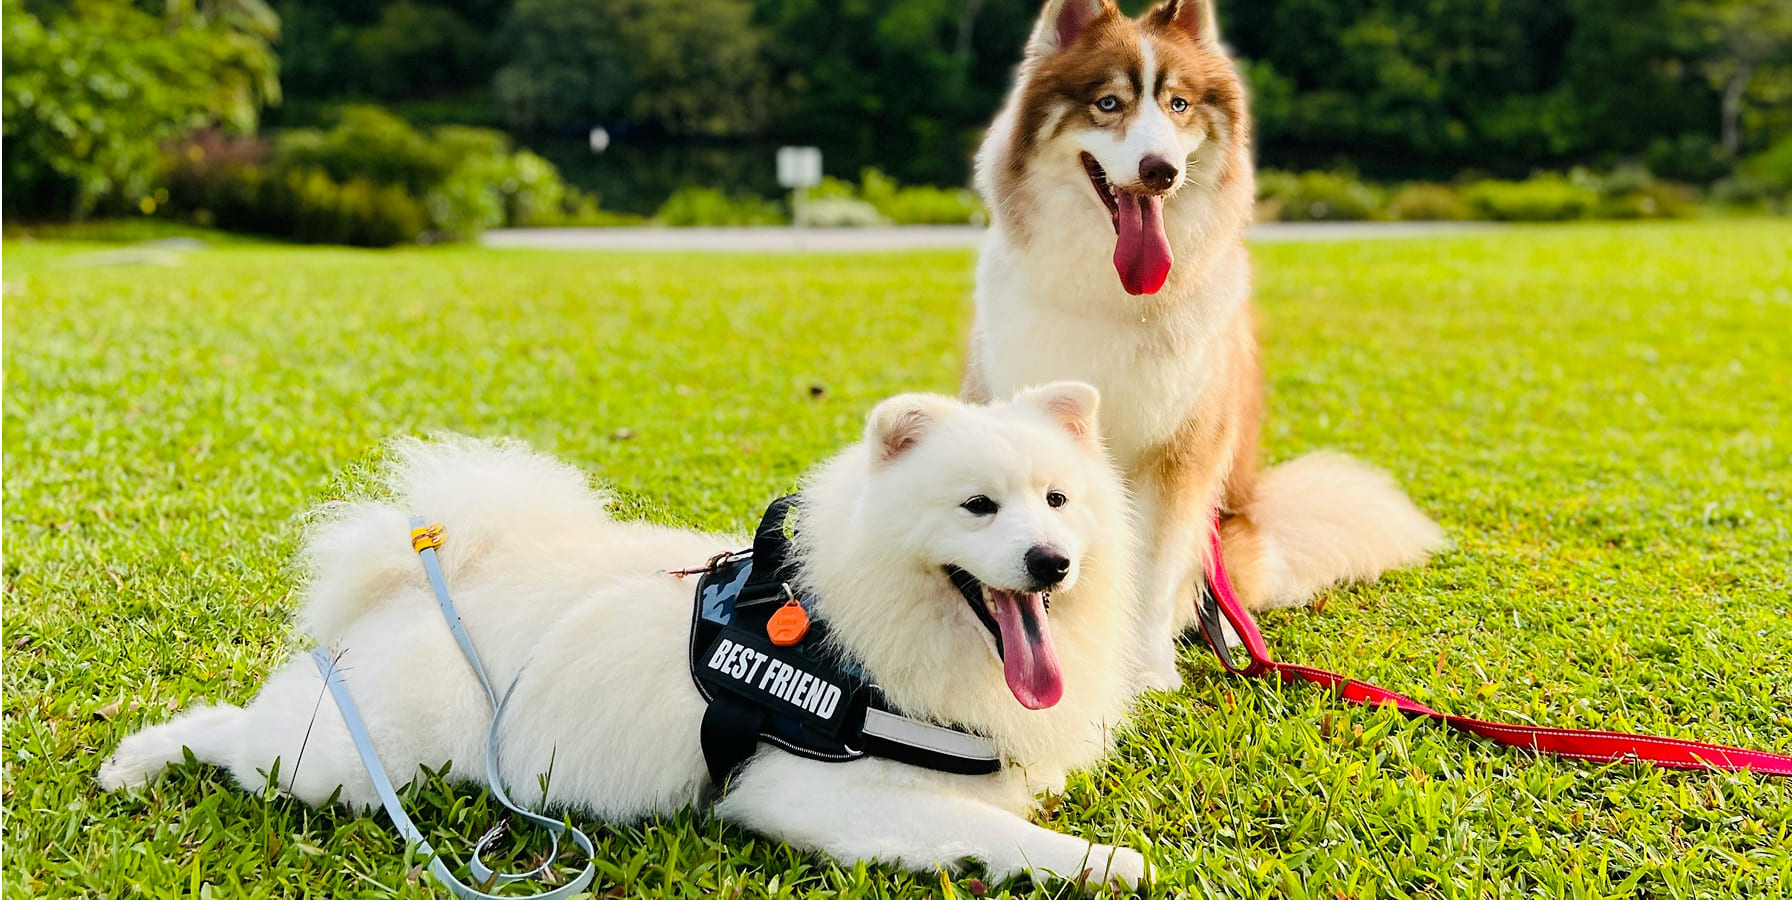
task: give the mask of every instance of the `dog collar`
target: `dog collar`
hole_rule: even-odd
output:
[[[855,661],[828,640],[828,628],[811,597],[797,590],[798,563],[791,558],[787,519],[799,496],[791,495],[772,502],[762,518],[751,549],[718,557],[702,570],[695,592],[689,664],[695,686],[708,704],[701,727],[701,745],[712,780],[718,787],[765,742],[806,758],[839,763],[871,755],[938,771],[969,775],[993,774],[1003,765],[992,740],[971,731],[911,718],[895,708]],[[810,625],[800,642],[778,647],[766,635],[771,616],[793,598],[807,610]]]

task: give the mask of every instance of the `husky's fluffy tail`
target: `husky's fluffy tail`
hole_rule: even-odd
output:
[[[406,588],[426,589],[426,579],[410,540],[410,516],[414,513],[442,526],[448,538],[436,552],[451,583],[458,573],[501,546],[527,560],[571,535],[589,534],[593,524],[607,522],[605,494],[592,490],[584,473],[518,443],[447,436],[429,440],[401,439],[388,443],[381,479],[392,499],[346,502],[323,507],[308,532],[300,560],[307,574],[307,596],[299,616],[299,626],[322,644],[333,643],[354,620]]]
[[[1318,451],[1272,468],[1259,475],[1251,497],[1222,526],[1222,553],[1241,600],[1252,609],[1304,605],[1322,588],[1340,582],[1373,580],[1386,570],[1420,562],[1445,543],[1443,531],[1415,506],[1385,473],[1342,454]]]

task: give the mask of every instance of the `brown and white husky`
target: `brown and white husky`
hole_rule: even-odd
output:
[[[972,352],[963,394],[972,399],[1003,397],[1024,386],[1072,378],[1095,384],[1104,395],[1104,435],[1138,497],[1149,546],[1140,611],[1144,637],[1142,687],[1176,687],[1174,638],[1190,621],[1212,515],[1221,512],[1224,559],[1244,599],[1255,608],[1303,604],[1332,582],[1378,577],[1385,569],[1421,561],[1442,542],[1442,533],[1384,474],[1342,455],[1320,452],[1259,472],[1257,454],[1262,395],[1244,232],[1251,219],[1254,195],[1246,90],[1220,41],[1210,0],[1172,0],[1130,20],[1108,0],[1047,0],[1010,94],[977,156],[978,187],[994,215],[978,266]]]

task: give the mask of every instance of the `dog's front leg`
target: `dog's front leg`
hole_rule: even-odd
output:
[[[1183,682],[1176,666],[1177,637],[1193,619],[1193,594],[1206,563],[1209,530],[1216,498],[1231,462],[1216,431],[1194,426],[1164,450],[1149,456],[1136,477],[1141,517],[1149,524],[1146,575],[1141,581],[1139,633],[1142,642],[1138,689],[1178,690]]]
[[[1139,611],[1138,633],[1142,644],[1136,690],[1179,690],[1183,682],[1176,665],[1178,606],[1190,581],[1190,574],[1199,563],[1197,515],[1192,504],[1154,492],[1147,499],[1147,520],[1153,522],[1146,574],[1140,583],[1143,594]]]
[[[982,860],[992,878],[1000,881],[1022,873],[1076,880],[1087,872],[1090,880],[1135,888],[1148,875],[1144,858],[1135,850],[1099,844],[1043,828],[972,793],[985,778],[942,775],[879,759],[863,759],[846,763],[817,762],[767,750],[736,778],[715,811],[723,818],[804,849],[821,852],[848,866],[859,861],[890,863],[920,873],[956,868],[967,859]],[[951,789],[959,784],[970,789],[962,794]]]

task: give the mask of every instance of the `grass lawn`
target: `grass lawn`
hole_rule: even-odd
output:
[[[802,471],[854,437],[874,400],[907,389],[955,390],[968,318],[971,255],[956,252],[828,257],[598,255],[457,248],[364,252],[229,242],[172,267],[74,265],[94,244],[13,241],[5,248],[4,896],[446,896],[409,865],[386,822],[234,789],[219,771],[189,765],[142,794],[102,795],[92,775],[122,735],[198,699],[245,701],[288,651],[297,514],[346,490],[386,436],[443,429],[523,438],[599,473],[623,495],[622,515],[740,530]],[[1278,656],[1343,670],[1457,712],[1553,725],[1630,729],[1792,752],[1792,221],[1717,221],[1685,224],[1529,228],[1431,240],[1259,247],[1261,325],[1273,397],[1264,450],[1272,460],[1334,446],[1389,468],[1445,526],[1456,545],[1427,568],[1328,593],[1322,610],[1272,613],[1261,622]],[[1194,645],[1183,650],[1184,691],[1150,700],[1108,765],[1079,776],[1041,815],[1053,828],[1154,850],[1162,896],[1767,897],[1792,889],[1792,781],[1534,759],[1386,711],[1346,709],[1317,689],[1230,680]],[[880,867],[845,870],[688,813],[671,820],[598,828],[602,896],[971,896],[972,879],[911,878]],[[495,818],[481,790],[425,785],[411,807],[442,849],[464,850]]]

